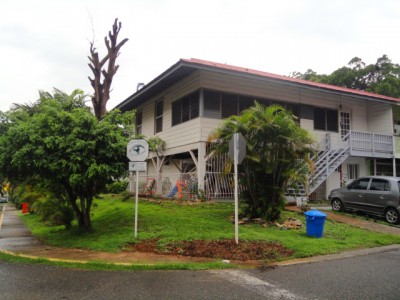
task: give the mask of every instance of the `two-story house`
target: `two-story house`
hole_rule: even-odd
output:
[[[396,158],[400,157],[397,134],[400,134],[400,108],[400,99],[329,85],[312,82],[239,67],[196,59],[182,59],[115,107],[123,111],[136,109],[136,132],[147,137],[158,136],[166,143],[164,148],[157,156],[154,152],[149,159],[147,173],[141,175],[141,182],[150,176],[156,183],[153,188],[155,193],[172,196],[176,190],[176,182],[180,180],[188,191],[188,184],[204,191],[209,198],[232,197],[232,177],[226,176],[224,157],[214,155],[208,151],[209,135],[220,124],[221,120],[231,115],[237,115],[244,109],[253,105],[255,100],[267,105],[279,104],[291,110],[299,119],[300,125],[311,133],[319,143],[320,153],[314,160],[315,168],[310,180],[309,192],[312,198],[326,198],[330,190],[363,175],[385,175],[396,176]]]

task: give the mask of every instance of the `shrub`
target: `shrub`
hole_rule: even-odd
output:
[[[67,229],[71,228],[71,224],[74,218],[74,212],[70,206],[65,202],[60,199],[58,199],[51,197],[45,197],[47,198],[42,198],[35,201],[32,205],[32,211],[36,213],[40,216],[42,221],[48,222],[52,225],[64,225]]]
[[[123,192],[126,190],[129,183],[129,181],[125,180],[119,181],[119,180],[107,185],[106,188],[106,192],[109,193],[118,194]]]

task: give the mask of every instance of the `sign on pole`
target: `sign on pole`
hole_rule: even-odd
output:
[[[237,165],[242,162],[246,154],[246,142],[241,133],[235,133],[232,137],[229,143],[229,157],[234,160],[234,183],[235,205],[235,241],[237,245],[239,243],[238,220],[238,169]]]
[[[146,172],[147,170],[147,162],[131,162],[133,161],[129,162],[129,171],[139,171]]]
[[[142,139],[134,139],[129,142],[127,146],[127,157],[128,157],[130,161],[138,162],[142,162],[146,160],[149,154],[149,146],[146,140]]]
[[[143,139],[133,139],[128,143],[127,148],[127,156],[131,162],[129,164],[129,171],[136,171],[136,189],[135,196],[136,196],[135,203],[135,212],[134,233],[134,237],[137,238],[137,231],[138,209],[138,205],[139,183],[139,171],[145,171],[147,167],[145,160],[146,160],[149,154],[149,146],[147,142]]]
[[[241,133],[235,133],[232,137],[229,143],[229,150],[228,155],[233,161],[235,157],[235,144],[234,146],[235,136],[237,139],[237,146],[238,164],[240,164],[242,162],[246,154],[246,142],[244,138]]]

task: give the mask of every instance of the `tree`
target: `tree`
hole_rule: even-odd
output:
[[[7,130],[0,137],[0,171],[13,182],[21,182],[28,179],[45,182],[64,191],[70,204],[74,211],[81,229],[90,230],[92,227],[90,214],[93,198],[102,191],[106,184],[116,179],[127,175],[125,151],[130,134],[132,117],[131,113],[125,114],[115,111],[106,114],[99,123],[88,107],[82,107],[83,92],[78,90],[73,92],[73,98],[57,90],[51,98],[49,93],[42,93],[35,109],[35,113],[31,115],[22,110],[16,110],[9,113]]]
[[[217,152],[227,152],[228,143],[234,133],[240,132],[243,136],[247,143],[247,154],[240,167],[240,180],[246,189],[241,198],[247,205],[246,214],[252,217],[262,217],[270,221],[277,220],[284,205],[284,191],[289,184],[294,181],[301,181],[306,182],[310,169],[309,155],[314,152],[314,141],[306,130],[300,127],[295,117],[292,113],[277,105],[266,107],[258,103],[246,110],[239,116],[232,116],[225,120],[221,126],[216,130],[211,138],[217,138],[216,147]]]
[[[100,60],[97,50],[94,45],[94,41],[90,43],[90,55],[88,58],[91,63],[88,64],[93,73],[93,79],[89,76],[89,80],[94,90],[94,95],[91,97],[95,115],[99,121],[105,115],[107,102],[110,97],[111,86],[113,78],[117,71],[120,65],[116,65],[116,60],[119,54],[121,47],[128,41],[127,37],[117,44],[118,35],[121,28],[121,22],[118,23],[118,19],[116,19],[112,27],[112,31],[109,31],[108,37],[104,38],[107,49],[107,54]],[[105,68],[106,63],[107,63],[107,67]]]
[[[393,97],[400,98],[400,65],[392,63],[386,54],[379,58],[378,58],[375,64],[366,65],[360,57],[355,57],[349,61],[348,66],[344,66],[334,71],[330,75],[318,74],[314,71],[309,69],[304,73],[298,72],[292,72],[291,76],[295,78],[330,84],[343,87],[366,91]]]

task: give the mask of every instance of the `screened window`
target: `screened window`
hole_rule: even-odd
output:
[[[284,102],[273,101],[269,99],[259,98],[261,99],[256,99],[250,96],[245,96],[237,94],[233,94],[222,92],[208,90],[204,90],[204,117],[210,118],[223,119],[227,118],[231,116],[241,114],[244,110],[253,106],[255,101],[257,101],[265,106],[269,106],[275,104],[281,105],[283,107],[289,110],[296,116],[300,116],[300,105],[292,104]],[[324,124],[326,124],[326,115],[324,118]],[[330,124],[329,114],[328,119],[328,123]],[[311,107],[311,116],[313,112]],[[329,125],[329,129],[333,126]],[[324,129],[327,126],[324,125]]]
[[[254,105],[254,99],[250,97],[243,96],[239,96],[239,113],[242,113],[242,111],[248,108],[249,108]]]
[[[142,121],[143,117],[142,115],[142,111],[137,111],[136,113],[135,124],[136,130],[136,134],[142,134]]]
[[[320,108],[314,108],[314,129],[319,130],[338,132],[338,114],[337,110],[326,109]]]
[[[221,115],[222,113],[222,118],[227,118],[230,116],[234,115],[238,115],[238,95],[223,93],[222,94],[222,108]]]
[[[195,118],[199,117],[199,92],[197,91],[180,99],[172,103],[172,126],[188,121]]]
[[[155,133],[161,132],[163,129],[163,100],[159,100],[161,101],[156,102],[155,109]]]
[[[221,119],[221,108],[220,93],[218,92],[205,90],[204,93],[204,117]]]

